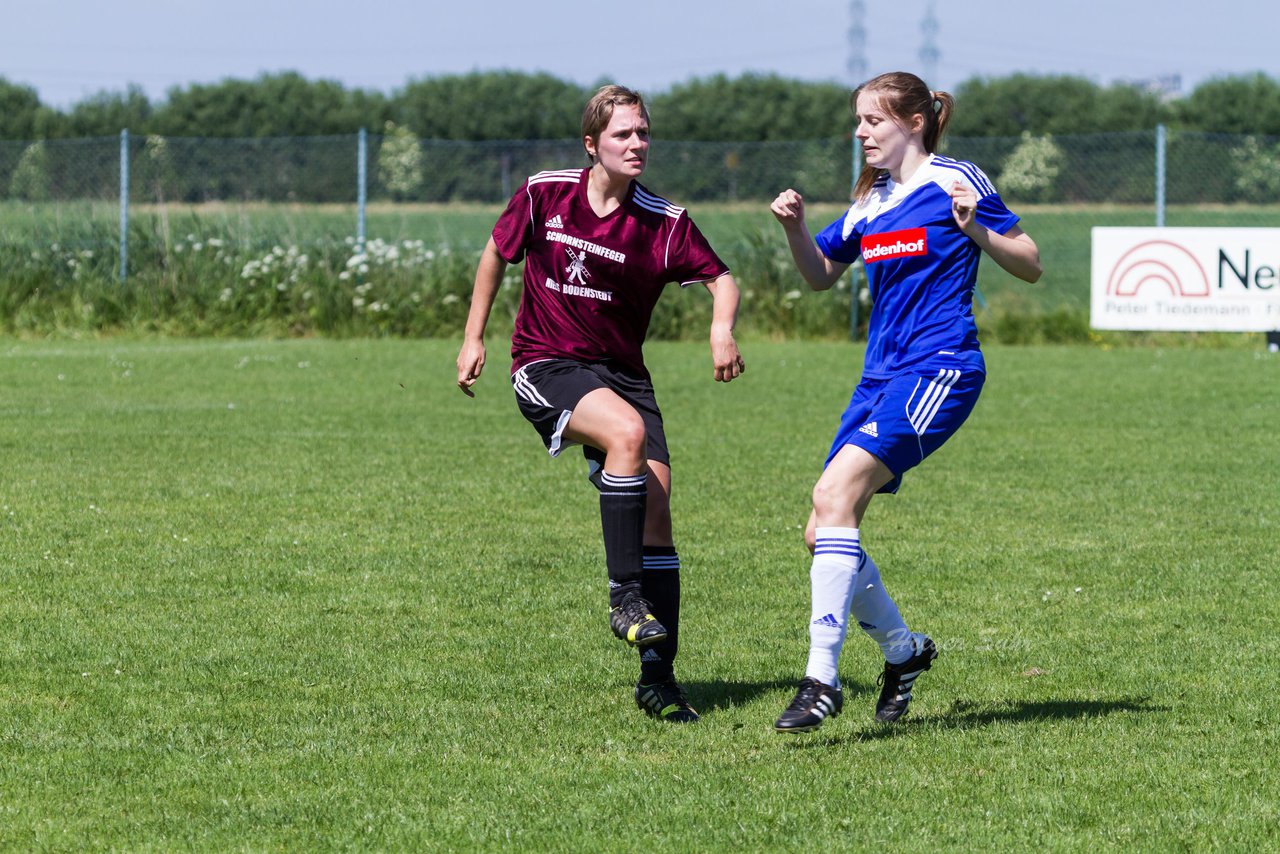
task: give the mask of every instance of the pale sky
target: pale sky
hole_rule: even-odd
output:
[[[775,73],[790,78],[851,84],[849,30],[853,21],[848,0],[654,0],[625,4],[580,0],[312,0],[306,3],[277,0],[0,0],[0,78],[34,87],[45,104],[64,109],[96,93],[140,85],[154,103],[163,99],[170,88],[285,71],[390,94],[415,79],[480,70],[540,71],[585,85],[607,78],[653,94],[711,74]],[[1203,8],[1154,0],[1082,0],[1047,2],[988,0],[865,0],[866,76],[899,68],[923,74],[934,88],[950,89],[974,75],[999,77],[1018,72],[1079,75],[1098,83],[1181,75],[1183,95],[1212,77],[1262,72],[1280,80],[1280,4],[1272,0],[1219,0]],[[936,70],[921,62],[922,20],[932,4],[938,25]]]

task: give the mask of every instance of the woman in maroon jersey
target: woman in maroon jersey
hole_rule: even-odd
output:
[[[740,293],[728,270],[684,211],[639,184],[649,149],[649,115],[640,94],[619,86],[605,86],[585,105],[581,135],[590,167],[543,172],[530,177],[509,201],[481,255],[457,368],[457,386],[469,396],[485,365],[484,330],[507,265],[524,261],[523,290],[512,338],[512,382],[521,413],[534,425],[552,457],[571,444],[581,444],[599,494],[610,596],[610,624],[615,635],[640,649],[641,675],[635,691],[636,704],[648,714],[676,723],[699,719],[674,676],[680,604],[680,561],[674,545],[670,512],[671,469],[661,415],[641,350],[654,306],[667,283],[703,283],[714,299],[710,338],[715,381],[730,382],[745,368],[733,334]]]

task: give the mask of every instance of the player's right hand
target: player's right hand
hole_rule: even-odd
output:
[[[772,203],[770,207],[771,211],[777,220],[785,226],[804,222],[804,204],[803,197],[793,189],[788,188],[779,194]]]
[[[469,397],[475,397],[472,387],[481,375],[485,362],[485,349],[482,342],[465,342],[460,351],[457,361],[457,384],[460,390]]]

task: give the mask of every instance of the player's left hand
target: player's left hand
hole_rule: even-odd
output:
[[[745,364],[734,338],[731,332],[718,333],[713,329],[711,341],[712,356],[715,368],[714,380],[718,382],[729,382],[742,374],[745,370]]]
[[[958,181],[953,184],[949,194],[951,198],[953,218],[959,227],[967,233],[975,222],[975,216],[977,201],[976,191],[971,187]]]

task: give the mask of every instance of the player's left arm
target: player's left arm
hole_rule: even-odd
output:
[[[740,301],[740,291],[731,274],[725,273],[715,279],[703,283],[713,298],[713,311],[710,333],[710,344],[715,372],[715,381],[728,382],[744,373],[745,365],[733,335]]]
[[[1003,234],[995,232],[980,223],[976,216],[978,199],[973,188],[961,182],[956,182],[950,191],[953,218],[959,227],[1004,270],[1029,283],[1037,282],[1043,271],[1037,246],[1032,238],[1016,225]]]

